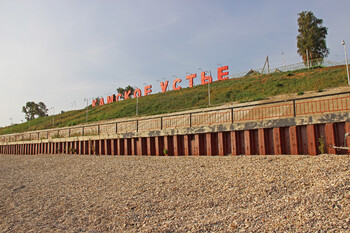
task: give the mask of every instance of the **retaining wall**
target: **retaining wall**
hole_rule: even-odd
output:
[[[328,95],[321,95],[303,98],[263,103],[242,104],[229,107],[223,107],[150,117],[127,119],[96,124],[7,135],[0,136],[0,153],[13,154],[55,154],[64,153],[68,154],[105,155],[220,155],[289,154],[306,154],[315,155],[320,153],[343,154],[349,153],[349,150],[341,150],[337,151],[330,146],[334,145],[341,146],[346,145],[350,146],[350,137],[344,138],[345,133],[350,131],[350,91]]]

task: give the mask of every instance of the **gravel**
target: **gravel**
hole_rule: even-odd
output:
[[[46,155],[0,155],[0,232],[196,232],[250,232],[254,231],[299,232],[311,231],[330,232],[343,232],[350,231],[350,156],[323,155],[319,156],[294,156],[288,155],[276,156],[182,157],[110,156]]]

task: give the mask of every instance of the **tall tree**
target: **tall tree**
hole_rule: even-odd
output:
[[[36,112],[39,118],[40,117],[48,116],[47,111],[48,113],[48,110],[46,106],[43,102],[39,102],[37,105],[37,110]]]
[[[117,89],[117,93],[121,95],[121,97],[119,98],[124,99],[124,95],[125,89],[120,87],[118,88]]]
[[[45,104],[43,102],[39,102],[37,105],[35,102],[31,101],[29,102],[27,102],[25,106],[22,107],[22,112],[25,113],[25,119],[28,121],[36,118],[35,117],[35,116],[42,117],[47,116],[48,109],[47,109]]]
[[[309,11],[304,11],[299,13],[298,24],[299,28],[298,31],[299,33],[297,37],[297,41],[298,53],[306,64],[307,58],[306,50],[308,50],[309,55],[309,59],[322,59],[329,54],[329,50],[326,45],[327,27],[322,26],[323,20],[319,19],[314,16],[313,12]]]
[[[128,85],[125,89],[125,90],[127,93],[130,89],[130,97],[133,96],[134,92],[134,88],[132,86]]]
[[[124,95],[126,91],[127,92],[130,91],[130,95],[128,96],[132,97],[134,93],[134,88],[132,86],[128,85],[127,87],[123,88],[119,87],[118,89],[117,87],[117,93],[121,94],[121,99],[124,99]]]

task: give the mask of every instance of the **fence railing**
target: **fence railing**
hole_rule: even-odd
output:
[[[247,76],[249,76],[249,74],[264,74],[278,72],[283,72],[299,70],[308,68],[307,64],[303,62],[299,62],[299,63],[292,64],[270,68],[269,69],[265,68],[266,69],[261,68],[253,69],[249,71],[242,72],[229,75],[229,78],[239,78]],[[320,59],[312,59],[314,60],[310,60],[311,65],[311,69],[312,67],[321,66],[328,67],[340,65],[345,65],[346,61],[346,60],[338,62],[328,60]],[[348,59],[348,63],[350,63],[350,59]]]
[[[181,113],[164,116],[156,116],[143,119],[132,119],[125,121],[119,121],[90,125],[78,126],[67,128],[53,129],[0,136],[0,142],[3,143],[19,141],[24,141],[73,137],[81,136],[100,135],[115,135],[119,133],[140,132],[145,131],[162,130],[187,127],[204,126],[219,124],[228,124],[279,118],[284,118],[335,112],[342,112],[350,111],[350,92],[338,93],[293,99],[264,103],[254,104],[216,109],[210,109],[202,111],[194,111],[190,113]]]

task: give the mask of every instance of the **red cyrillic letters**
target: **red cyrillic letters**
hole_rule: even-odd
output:
[[[140,89],[138,88],[136,89],[135,89],[134,93],[134,97],[140,97],[141,95],[142,94]]]
[[[92,100],[92,107],[95,107],[97,102],[97,99],[93,99],[95,100]]]
[[[152,89],[152,85],[147,85],[149,86],[145,86],[144,90],[144,94],[145,96],[151,93],[152,91],[151,87]]]
[[[124,99],[128,99],[130,94],[131,94],[131,90],[127,91],[125,91],[124,94]]]
[[[111,103],[115,101],[115,95],[114,94],[110,96],[107,96],[107,104]]]
[[[229,78],[228,66],[222,66],[217,69],[217,73],[218,81],[225,80]],[[124,99],[128,99],[133,94],[134,97],[141,97],[142,93],[140,89],[138,88],[134,90],[134,93],[131,94],[131,90],[127,91],[124,92]],[[206,72],[201,72],[201,85],[203,85],[214,82],[211,75],[207,76],[206,77]],[[115,95],[107,96],[107,104],[117,101],[121,101],[122,94],[117,93],[119,94]],[[178,78],[176,78],[173,82],[172,86],[173,90],[179,90],[183,87],[177,85],[182,82],[182,79]],[[189,82],[189,88],[193,87],[194,83],[193,79],[197,77],[197,74],[191,74],[186,76],[186,78]],[[169,81],[164,81],[166,82],[160,82],[160,85],[163,93],[166,92],[168,87]],[[144,87],[144,96],[148,95],[153,92],[152,91],[152,85],[149,85]],[[96,104],[103,105],[105,104],[103,98],[101,98],[99,104],[97,99],[92,100],[92,107],[96,107]]]
[[[168,85],[168,81],[165,81],[165,83],[161,82],[160,83],[161,88],[163,93],[166,92],[167,87]]]
[[[100,106],[104,105],[104,98],[101,98],[99,103],[99,107]]]
[[[227,78],[229,77],[223,77],[225,76],[229,74],[229,73],[228,71],[224,72],[226,70],[228,70],[228,66],[222,66],[224,67],[219,67],[218,70],[218,81],[223,80],[229,79]]]
[[[119,92],[116,96],[116,101],[120,101],[120,99],[122,96]]]
[[[193,87],[193,79],[197,77],[197,75],[195,74],[190,74],[192,75],[188,75],[187,74],[186,79],[189,80],[189,87]]]
[[[210,76],[205,76],[205,72],[201,72],[201,85],[206,85],[204,84],[212,83],[212,77]]]
[[[181,88],[179,85],[177,88],[176,84],[181,82],[182,80],[179,78],[178,78],[174,80],[173,85],[173,90],[180,90]]]

